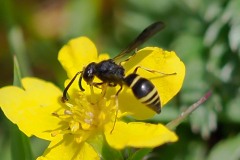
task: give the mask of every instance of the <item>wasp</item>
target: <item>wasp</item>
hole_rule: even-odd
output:
[[[139,66],[135,68],[135,70],[130,75],[125,75],[125,70],[120,63],[128,60],[132,57],[131,56],[124,60],[117,63],[118,60],[123,58],[127,55],[135,50],[146,41],[154,35],[163,29],[165,26],[163,22],[159,21],[152,24],[143,30],[125,49],[112,59],[104,60],[98,63],[94,62],[89,64],[80,71],[76,73],[76,74],[69,83],[64,90],[62,100],[64,102],[68,100],[67,96],[67,92],[69,88],[77,77],[80,75],[79,82],[79,87],[81,91],[85,91],[81,84],[82,78],[87,84],[91,86],[98,87],[98,89],[100,85],[106,84],[107,86],[114,87],[118,85],[120,86],[120,89],[117,91],[116,96],[120,93],[124,85],[128,86],[132,91],[136,98],[142,103],[157,113],[161,113],[161,102],[160,97],[156,88],[152,82],[148,79],[144,78],[137,74],[137,69],[141,68],[150,72],[157,72],[159,71],[156,71]],[[94,82],[95,77],[99,78],[102,81],[99,83]],[[167,75],[171,75],[176,73],[167,74]],[[165,75],[166,73],[159,72]]]

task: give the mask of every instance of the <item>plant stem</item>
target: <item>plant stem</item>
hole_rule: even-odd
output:
[[[197,102],[193,104],[184,111],[175,119],[168,123],[166,126],[167,127],[172,130],[173,130],[184,120],[186,120],[184,119],[188,117],[186,116],[188,116],[202,104],[211,96],[212,92],[210,91],[208,91],[204,96],[200,98]]]

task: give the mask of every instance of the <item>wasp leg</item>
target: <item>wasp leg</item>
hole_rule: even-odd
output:
[[[94,88],[92,87],[95,87],[99,89],[103,89],[102,90],[101,96],[104,97],[106,92],[107,84],[103,82],[93,82],[88,85],[90,85],[91,97],[91,103],[93,104],[98,103],[98,99],[97,101],[94,96],[95,92],[94,94]]]
[[[95,87],[101,89],[103,88],[101,87],[99,87],[105,83],[101,82],[98,83],[96,82],[91,82],[89,85],[90,87],[91,95],[94,95],[94,91],[93,87]]]
[[[110,87],[114,87],[118,85],[115,83],[102,83],[102,94],[101,92],[103,98],[106,94],[107,88],[109,86]]]
[[[165,75],[176,75],[177,73],[176,72],[172,73],[166,73],[155,70],[150,69],[145,67],[139,66],[138,66],[134,69],[133,73],[136,73],[139,68],[140,68],[149,72],[153,73],[157,73]]]
[[[67,92],[70,87],[76,78],[79,74],[82,74],[82,71],[78,72],[75,74],[75,75],[66,87],[63,92],[63,94],[62,99],[61,99],[64,104],[67,100],[68,102],[67,93]]]
[[[120,88],[115,95],[115,99],[116,109],[115,117],[112,130],[109,132],[112,133],[115,127],[116,122],[119,108],[118,107],[118,96],[120,92],[121,92],[123,87],[122,86],[121,84],[120,87]]]
[[[108,86],[112,87],[116,87],[118,85],[115,83],[108,83]]]
[[[118,85],[115,83],[108,83],[100,82],[98,83],[92,83],[93,86],[97,88],[102,89],[102,96],[104,97],[106,93],[107,87],[107,86],[111,87],[115,87]]]
[[[92,85],[93,86],[99,89],[102,89],[102,93],[104,97],[106,91],[106,87],[102,86],[105,84],[102,82],[93,82]]]
[[[102,82],[92,82],[91,85],[97,88],[102,89],[102,85],[105,83]]]
[[[126,59],[120,62],[119,65],[123,66],[122,65],[122,63],[124,63],[128,61],[133,57],[135,56],[138,50],[137,48],[136,48],[133,54],[133,55],[130,56]]]

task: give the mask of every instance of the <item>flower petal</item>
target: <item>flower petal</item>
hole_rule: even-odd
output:
[[[58,136],[58,138],[52,141],[49,146],[45,151],[43,156],[37,158],[37,160],[70,160],[68,159],[75,160],[96,160],[100,159],[98,155],[91,146],[87,143],[82,143],[80,144],[75,142],[73,136],[71,135],[65,135],[64,137]]]
[[[103,54],[99,55],[97,54],[97,50],[95,46],[91,40],[86,37],[79,37],[69,41],[69,43],[64,46],[60,51],[58,55],[58,59],[62,65],[63,67],[67,72],[69,79],[68,78],[65,82],[65,86],[67,86],[77,72],[82,71],[82,69],[92,62],[99,62],[106,59],[110,59],[108,54]],[[75,80],[69,89],[68,92],[71,96],[71,93],[76,93],[76,90],[80,92],[79,84],[78,80]],[[84,94],[90,95],[90,88],[84,80],[82,80],[81,83],[83,87],[85,90]],[[94,81],[98,81],[96,77]],[[95,92],[100,92],[100,89]]]
[[[175,52],[171,52],[165,51],[160,48],[154,47],[147,47],[139,51],[124,64],[124,68],[126,69],[126,75],[133,73],[133,70],[138,66],[140,66],[148,69],[157,71],[162,73],[152,73],[140,68],[137,70],[137,74],[150,80],[155,86],[160,96],[161,104],[163,106],[178,93],[182,86],[185,75],[185,67],[183,62],[177,56]],[[155,113],[137,100],[132,93],[131,89],[125,89],[119,96],[119,106],[122,111],[129,112],[133,113],[133,116],[140,119],[144,119],[153,116]],[[175,75],[165,75],[167,74],[171,74],[176,73]]]
[[[109,133],[113,126],[109,125],[105,132],[106,139],[109,145],[114,148],[118,149],[122,149],[125,147],[134,147],[138,148],[147,147],[156,147],[161,145],[165,143],[178,141],[178,139],[174,132],[171,131],[161,124],[151,124],[140,122],[130,122],[132,123],[117,122],[114,129],[112,133]]]
[[[67,73],[69,78],[71,78],[78,72],[82,70],[85,65],[89,64],[89,63],[97,60],[97,50],[93,42],[86,37],[81,37],[70,40],[66,45],[63,46],[58,55],[58,59]]]
[[[25,90],[14,86],[8,86],[0,89],[0,105],[5,115],[14,123],[18,125],[19,129],[25,133],[28,136],[34,135],[40,138],[48,140],[52,139],[50,131],[56,129],[60,127],[59,122],[60,122],[58,118],[53,116],[52,113],[58,111],[60,106],[59,100],[61,95],[61,91],[57,87],[52,84],[36,78],[24,78],[22,81]]]

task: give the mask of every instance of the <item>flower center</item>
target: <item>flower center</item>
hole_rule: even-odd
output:
[[[75,140],[79,143],[86,140],[87,139],[91,136],[98,133],[103,131],[104,127],[107,123],[113,123],[115,118],[116,112],[116,107],[114,104],[112,99],[108,100],[104,97],[101,95],[93,95],[89,96],[85,95],[81,92],[76,92],[76,94],[71,96],[71,100],[65,102],[66,108],[62,113],[53,113],[53,115],[58,117],[62,120],[63,124],[63,129],[61,130],[54,131],[52,132],[52,136],[54,136],[60,133],[61,134],[70,134],[74,135]]]

